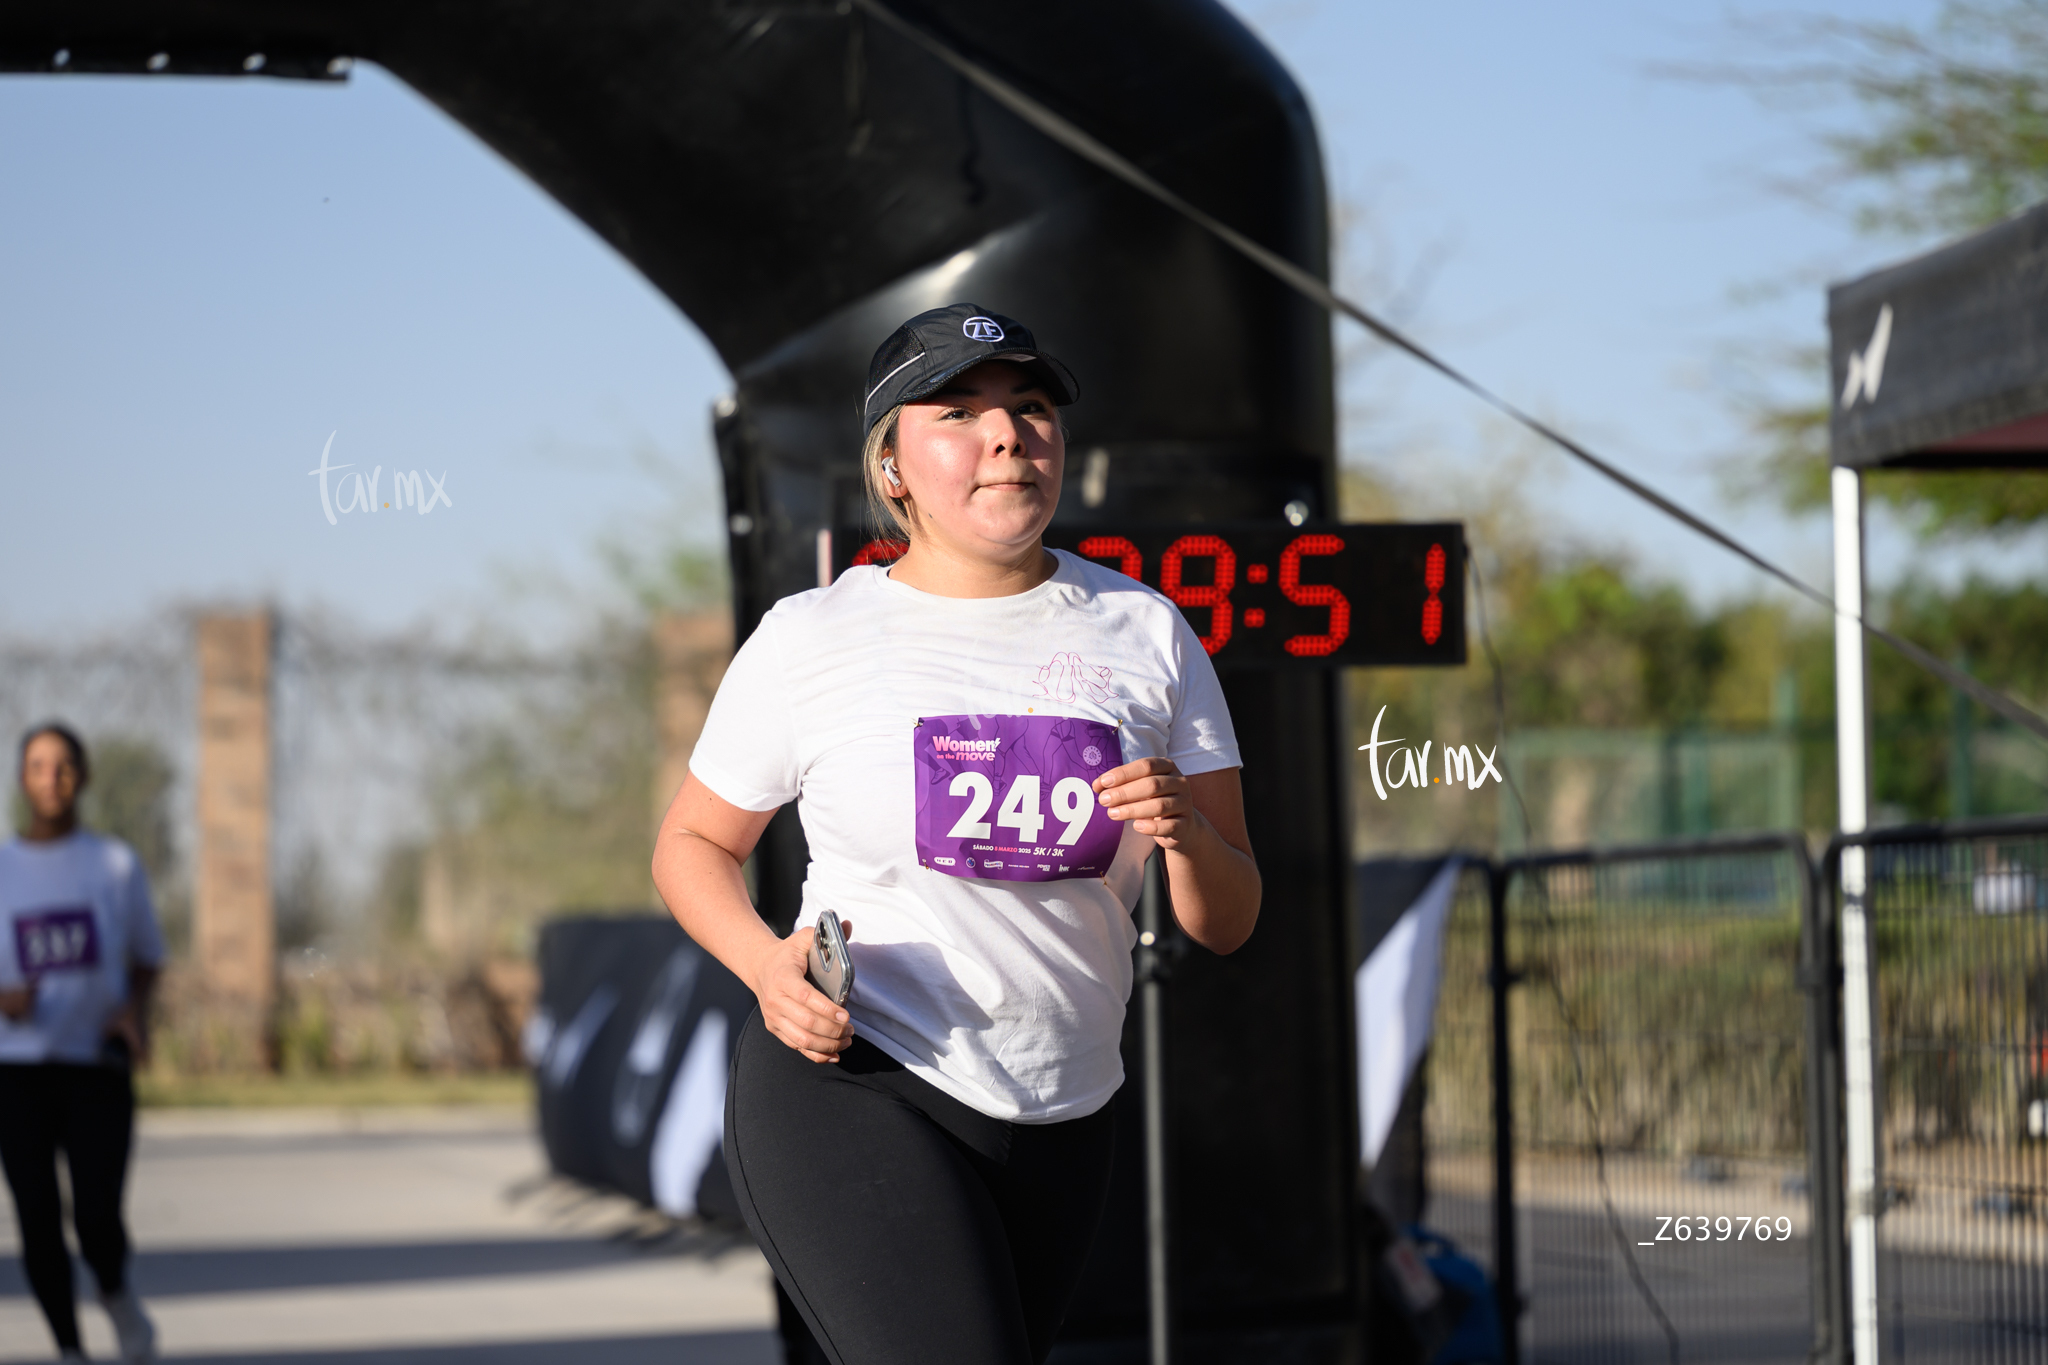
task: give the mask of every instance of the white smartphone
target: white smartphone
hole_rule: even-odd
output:
[[[839,918],[834,911],[826,910],[819,915],[809,956],[808,978],[816,987],[836,1004],[843,1005],[850,995],[854,982],[854,968],[847,951],[846,942]]]

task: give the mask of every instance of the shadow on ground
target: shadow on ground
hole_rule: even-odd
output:
[[[456,1346],[202,1356],[166,1356],[167,1365],[530,1365],[682,1365],[778,1365],[782,1357],[779,1342],[771,1330]]]
[[[331,1246],[200,1249],[136,1253],[133,1263],[133,1281],[145,1298],[425,1282],[511,1275],[540,1275],[605,1266],[656,1254],[689,1254],[697,1245],[650,1246],[623,1239],[543,1238]],[[18,1258],[0,1259],[0,1298],[29,1296]]]

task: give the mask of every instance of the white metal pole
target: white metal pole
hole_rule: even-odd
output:
[[[1143,1073],[1142,1105],[1147,1244],[1149,1365],[1172,1365],[1176,1355],[1167,1151],[1163,1000],[1163,931],[1170,914],[1164,908],[1164,853],[1158,853],[1146,863],[1139,907],[1141,949],[1138,960]]]
[[[1843,1029],[1851,1340],[1855,1365],[1878,1365],[1877,1219],[1880,1213],[1875,1075],[1875,1039],[1867,900],[1867,849],[1853,845],[1841,851],[1842,909]],[[1863,515],[1859,472],[1839,466],[1832,471],[1837,722],[1840,829],[1845,833],[1862,833],[1868,826],[1869,764],[1865,635],[1859,619],[1864,609]]]

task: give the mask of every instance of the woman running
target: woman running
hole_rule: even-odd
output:
[[[1260,905],[1260,877],[1246,836],[1234,732],[1210,660],[1175,605],[1128,576],[1041,544],[1060,495],[1066,436],[1057,409],[1078,397],[1074,378],[1015,320],[959,303],[911,318],[873,356],[865,399],[864,473],[871,499],[909,544],[892,566],[864,566],[775,605],[736,654],[659,836],[654,878],[681,927],[754,989],[759,1005],[737,1040],[726,1117],[725,1157],[748,1225],[820,1345],[838,1365],[1021,1365],[1046,1359],[1080,1276],[1107,1194],[1137,898],[1147,858],[1159,850],[1179,926],[1200,945],[1227,954],[1248,939]],[[753,910],[741,869],[775,809],[796,800],[811,856],[796,933],[778,940]],[[851,999],[837,1006],[805,979],[814,923],[828,910],[859,926]]]
[[[145,874],[133,850],[120,841],[79,827],[76,803],[90,776],[86,750],[72,730],[51,722],[28,731],[20,747],[19,779],[31,819],[25,833],[0,845],[0,1159],[16,1208],[25,1274],[64,1359],[83,1359],[69,1251],[64,1240],[56,1158],[61,1149],[69,1171],[73,1228],[127,1362],[155,1360],[155,1330],[126,1280],[129,1245],[121,1209],[135,1117],[131,1066],[146,1059],[148,1001],[163,959],[163,945]]]

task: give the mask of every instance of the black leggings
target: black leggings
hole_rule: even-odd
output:
[[[126,1067],[54,1064],[0,1065],[0,1158],[15,1206],[26,1276],[61,1350],[80,1349],[70,1256],[64,1236],[55,1154],[62,1148],[70,1173],[73,1223],[84,1260],[92,1269],[104,1296],[122,1292],[129,1249],[121,1211],[135,1115],[132,1080]]]
[[[743,1027],[736,1047],[726,1112],[725,1157],[744,1217],[782,1285],[834,1365],[1034,1365],[1045,1360],[1078,1282],[1104,1206],[1113,1154],[1114,1105],[1080,1119],[1045,1125],[1010,1124],[981,1114],[917,1078],[871,1044],[857,1037],[837,1064],[812,1063],[768,1033],[757,1010]]]

